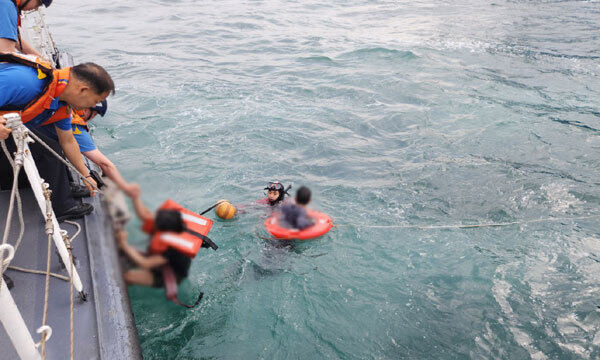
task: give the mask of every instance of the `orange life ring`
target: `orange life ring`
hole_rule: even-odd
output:
[[[315,220],[315,224],[312,226],[302,230],[295,229],[284,227],[279,224],[280,213],[275,213],[265,221],[264,225],[265,225],[267,231],[273,236],[278,239],[290,240],[293,239],[306,240],[315,238],[324,235],[332,228],[333,224],[329,216],[320,212],[312,210],[307,210],[307,215]]]

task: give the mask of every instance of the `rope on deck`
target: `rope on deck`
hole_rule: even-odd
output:
[[[45,231],[48,238],[46,271],[28,269],[9,265],[12,256],[9,252],[9,259],[5,260],[4,249],[0,250],[0,277],[7,268],[28,273],[45,275],[45,287],[42,326],[36,330],[42,334],[41,341],[36,346],[41,346],[41,358],[46,359],[46,341],[51,337],[52,331],[51,327],[46,325],[49,301],[50,275],[70,283],[70,359],[74,360],[74,306],[73,293],[74,285],[72,276],[68,277],[50,272],[52,240],[54,230],[52,205],[50,199],[51,192],[48,188],[47,184],[43,184],[46,207],[46,220]],[[32,137],[63,163],[73,170],[87,183],[100,193],[104,193],[88,180],[71,164],[65,160],[37,136],[31,132],[24,136],[20,136],[15,140],[18,151],[13,160],[4,140],[0,140],[0,145],[13,171],[13,181],[4,232],[2,238],[2,245],[6,245],[9,237],[13,214],[15,199],[17,203],[20,231],[14,246],[11,250],[13,255],[21,244],[24,234],[24,224],[22,202],[18,187],[18,178],[23,165],[23,150],[28,135]],[[76,232],[71,240],[66,231],[61,231],[62,236],[69,254],[70,275],[74,269],[71,241],[76,238],[81,231],[81,227],[77,222],[66,221],[78,227]]]
[[[38,331],[46,327],[49,300],[50,274],[51,257],[52,239],[54,230],[52,220],[53,211],[50,199],[50,192],[47,186],[43,185],[44,189],[44,195],[46,202],[46,223],[45,228],[48,240],[47,241],[47,263],[46,268],[44,300],[43,312],[42,325]],[[43,360],[46,358],[46,348],[47,332],[43,330],[41,342],[42,353],[41,355]]]
[[[30,136],[47,150],[55,157],[64,164],[70,169],[74,171],[81,179],[92,187],[96,192],[106,196],[105,191],[101,190],[95,185],[91,182],[76,168],[68,161],[66,160],[56,152],[33,132],[29,132],[28,135]]]

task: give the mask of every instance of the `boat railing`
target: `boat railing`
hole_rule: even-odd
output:
[[[76,269],[74,268],[70,251],[70,242],[65,230],[61,229],[53,210],[50,198],[51,190],[48,185],[40,176],[33,158],[29,149],[28,143],[33,142],[28,129],[22,123],[19,113],[12,113],[3,115],[6,120],[6,126],[12,130],[11,134],[16,145],[17,150],[13,159],[9,153],[3,140],[2,148],[11,163],[13,171],[13,185],[11,191],[7,218],[2,240],[3,247],[0,251],[0,274],[3,274],[19,245],[20,240],[13,246],[8,243],[14,208],[16,207],[21,225],[20,238],[24,231],[23,215],[21,206],[16,206],[20,201],[18,190],[18,176],[21,170],[25,171],[38,206],[46,222],[45,231],[48,237],[48,263],[46,271],[46,284],[42,325],[37,332],[42,334],[41,348],[44,356],[45,342],[50,336],[52,330],[46,323],[48,300],[50,270],[51,242],[53,242],[63,263],[70,265],[65,267],[70,280],[82,299],[86,297],[81,280]],[[0,289],[0,306],[3,310],[0,314],[0,320],[5,328],[19,356],[23,359],[39,358],[40,354],[30,334],[3,278],[2,277]],[[8,250],[8,256],[4,257],[4,250]]]

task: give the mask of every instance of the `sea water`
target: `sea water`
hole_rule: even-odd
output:
[[[269,211],[251,207],[231,221],[216,220],[210,235],[219,246],[218,251],[202,249],[193,262],[188,279],[180,285],[180,299],[191,303],[200,290],[205,294],[201,305],[190,311],[166,301],[162,289],[131,287],[130,297],[145,359],[525,359],[592,359],[600,357],[600,231],[599,221],[600,67],[600,1],[419,0],[415,1],[249,1],[61,1],[48,8],[46,19],[59,47],[72,53],[77,62],[94,61],[108,68],[118,89],[110,99],[108,116],[94,120],[93,135],[100,150],[113,160],[127,180],[141,184],[144,201],[154,209],[169,197],[198,212],[222,198],[242,206],[264,196],[263,188],[270,179],[295,186],[306,185],[314,192],[311,206],[330,215],[337,226],[321,238],[287,246],[267,240],[263,225]],[[129,225],[130,241],[143,249],[147,241],[134,221]],[[458,228],[437,226],[506,223],[500,227]]]

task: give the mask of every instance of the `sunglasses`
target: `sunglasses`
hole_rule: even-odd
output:
[[[283,184],[282,184],[279,182],[269,182],[265,190],[283,190]]]

